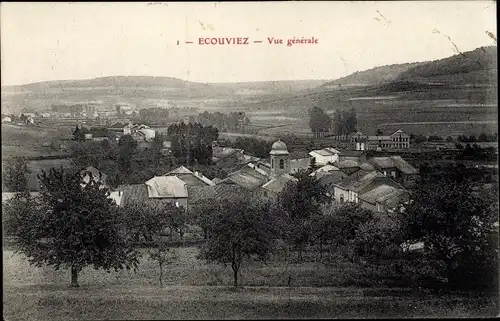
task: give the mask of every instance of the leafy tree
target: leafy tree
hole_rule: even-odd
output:
[[[326,188],[314,177],[310,176],[307,171],[301,171],[295,174],[298,180],[294,182],[289,183],[281,193],[278,198],[279,205],[287,215],[287,240],[294,245],[298,251],[299,260],[302,258],[302,252],[304,247],[309,241],[312,233],[311,218],[321,212],[321,204],[327,203],[329,199]]]
[[[276,235],[274,220],[267,204],[260,203],[247,199],[234,199],[225,201],[224,204],[219,204],[219,208],[208,224],[208,239],[205,244],[201,246],[201,256],[209,261],[213,261],[225,264],[230,264],[233,271],[234,287],[238,287],[238,276],[244,257],[262,260],[266,260],[273,249]]]
[[[204,202],[196,205],[189,213],[188,222],[198,225],[202,230],[204,239],[208,239],[208,231],[212,217],[214,216],[219,207],[219,204],[215,202]]]
[[[33,200],[27,194],[24,209],[20,209],[16,204],[16,198],[12,203],[8,204],[6,210],[11,211],[7,225],[10,233],[15,236],[17,251],[27,255],[30,263],[36,266],[51,265],[57,270],[62,267],[71,269],[71,283],[72,287],[78,287],[78,274],[85,266],[93,265],[95,269],[101,268],[105,270],[129,268],[136,268],[138,263],[137,252],[130,247],[126,239],[119,209],[109,197],[109,190],[105,188],[100,188],[100,183],[92,178],[87,184],[80,173],[51,169],[48,173],[43,171],[39,178],[42,184],[41,196]]]
[[[361,208],[359,204],[350,202],[338,204],[333,204],[327,208],[323,208],[324,215],[332,217],[332,222],[329,223],[334,229],[332,235],[335,237],[330,241],[337,246],[351,244],[356,238],[358,229],[364,224],[368,223],[373,218],[373,213],[366,209]]]
[[[248,154],[257,157],[263,158],[268,157],[272,146],[272,142],[267,141],[259,139],[248,137],[238,137],[233,143],[229,143],[231,147],[244,150]]]
[[[498,252],[492,251],[499,245],[491,242],[491,233],[495,230],[493,224],[498,218],[498,204],[496,197],[492,197],[494,193],[476,192],[473,182],[464,171],[464,167],[453,167],[454,175],[441,175],[439,180],[432,179],[421,185],[414,194],[405,215],[407,217],[406,230],[408,239],[414,242],[423,242],[425,246],[425,252],[428,256],[442,261],[446,268],[446,276],[450,284],[464,286],[478,281],[486,275],[498,275],[495,271],[498,260]],[[484,267],[478,271],[477,266]]]
[[[130,202],[124,210],[124,215],[127,228],[128,234],[132,236],[135,242],[139,242],[141,235],[146,242],[152,242],[155,237],[159,237],[168,228],[173,227],[173,217],[177,215],[177,207],[170,203],[156,206],[135,202]]]
[[[390,249],[392,253],[401,251],[401,246],[404,240],[403,233],[401,233],[401,227],[402,221],[400,213],[384,213],[384,216],[373,216],[358,225],[353,242],[358,254],[370,257],[375,257],[377,264],[381,257]]]
[[[5,161],[2,172],[2,179],[4,187],[9,191],[14,192],[20,192],[24,191],[28,189],[28,181],[27,176],[29,173],[26,160],[23,158],[13,158]]]
[[[454,142],[454,141],[453,137],[449,136],[447,136],[446,141],[447,142]]]
[[[349,134],[355,131],[357,127],[357,123],[356,112],[354,108],[352,108],[346,113],[345,118],[345,126],[344,124],[345,130],[345,134]]]
[[[309,172],[303,170],[293,174],[297,178],[297,182],[293,182],[288,184],[279,196],[279,202],[292,219],[299,218],[308,218],[320,212],[321,205],[329,201],[326,188],[315,177],[309,176]]]
[[[166,243],[161,241],[157,241],[154,248],[148,250],[149,255],[150,259],[157,262],[159,267],[159,281],[160,285],[163,285],[163,271],[165,265],[171,263],[177,259],[177,253],[172,249],[168,247]]]
[[[172,154],[182,163],[190,165],[195,163],[204,164],[211,164],[212,156],[212,142],[217,140],[218,136],[218,129],[210,126],[205,128],[199,123],[193,123],[186,124],[182,123],[170,125],[167,131],[167,135],[172,144]]]
[[[122,170],[126,170],[130,169],[133,155],[137,148],[137,141],[130,135],[125,135],[120,138],[118,142],[119,148],[118,159],[118,163],[121,169]]]
[[[323,258],[323,246],[328,244],[332,244],[336,237],[337,230],[336,221],[335,217],[331,215],[323,215],[323,213],[315,215],[311,218],[312,234],[312,242],[317,244],[319,247],[319,259],[322,260]]]

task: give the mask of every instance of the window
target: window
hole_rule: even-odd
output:
[[[340,195],[340,203],[343,203],[344,202],[344,198],[343,195]]]
[[[280,169],[284,169],[284,161],[285,160],[281,159],[279,161],[279,167]]]
[[[271,167],[274,168],[274,160],[272,157],[271,162]]]
[[[179,202],[176,201],[175,204],[176,207],[179,207]]]

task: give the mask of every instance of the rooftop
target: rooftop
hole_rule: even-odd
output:
[[[408,195],[407,191],[403,189],[394,186],[386,185],[380,185],[367,192],[360,195],[359,198],[372,204],[381,203],[379,204],[384,204],[390,207],[396,206],[402,199],[404,197]]]
[[[333,171],[337,171],[341,170],[337,167],[332,165],[326,165],[319,168],[310,174],[310,176],[314,176],[318,177],[324,174],[325,173]]]
[[[415,174],[419,171],[413,167],[400,156],[391,156],[389,157],[373,157],[369,159],[369,162],[381,169],[387,168],[391,168],[396,167],[402,172],[406,174]]]
[[[280,193],[286,186],[289,182],[296,182],[297,180],[296,178],[288,174],[281,174],[263,185],[262,188],[271,191],[275,193]]]
[[[151,179],[145,182],[148,192],[148,198],[187,198],[188,194],[186,186],[186,183],[175,176],[156,176]]]

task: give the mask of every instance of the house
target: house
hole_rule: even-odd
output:
[[[144,125],[132,124],[130,123],[124,127],[123,130],[123,135],[130,135],[135,139],[139,141],[150,141],[154,139],[156,134],[155,130],[150,128],[149,126]]]
[[[333,163],[338,161],[339,160],[339,156],[341,152],[333,148],[326,148],[318,150],[314,150],[309,153],[309,155],[315,159],[317,165],[326,165],[329,163]]]
[[[250,163],[242,168],[234,172],[229,174],[227,178],[223,179],[218,185],[225,184],[236,185],[245,190],[247,195],[248,194],[255,196],[259,196],[260,194],[259,188],[267,182],[269,181],[270,177],[269,173],[264,169],[254,164]]]
[[[217,184],[214,188],[216,192],[215,199],[220,201],[229,200],[233,200],[241,197],[246,198],[252,197],[252,192],[247,189],[229,181],[224,182],[226,183],[221,184]]]
[[[216,186],[213,182],[202,174],[197,171],[194,172],[190,170],[183,166],[181,166],[169,172],[164,174],[163,176],[174,176],[180,179],[188,185],[191,186]]]
[[[8,116],[4,117],[3,117],[1,121],[3,123],[7,123],[8,121],[8,123],[12,122],[12,118]]]
[[[335,171],[339,171],[341,170],[337,167],[333,165],[325,165],[312,172],[310,175],[319,179],[320,178],[324,175],[330,172]]]
[[[362,207],[371,210],[375,212],[383,212],[387,211],[392,210],[400,204],[409,201],[409,193],[403,188],[386,184],[382,184],[364,193],[359,195],[359,199]]]
[[[36,115],[33,113],[21,113],[20,118],[23,119],[24,117],[24,123],[27,124],[34,124],[35,122]]]
[[[237,165],[243,165],[247,164],[251,162],[255,162],[259,161],[259,158],[247,155],[246,155],[242,149],[238,149],[226,147],[222,147],[215,146],[213,149],[213,153],[212,162],[216,164],[221,167],[228,168],[233,167]]]
[[[153,206],[162,206],[168,203],[173,204],[178,207],[182,207],[188,212],[192,206],[214,200],[217,195],[214,183],[203,175],[197,172],[193,172],[182,166],[162,176],[156,176],[147,181],[143,184],[125,185],[119,187],[118,190],[123,192],[120,202],[121,206],[126,206],[131,203],[136,203]]]
[[[336,201],[341,203],[346,201],[358,203],[359,202],[358,198],[359,194],[362,190],[373,182],[375,178],[384,177],[383,174],[375,172],[368,172],[363,170],[359,170],[351,175],[345,177],[339,181],[334,184],[334,196]]]
[[[144,183],[147,188],[147,194],[149,199],[162,199],[167,200],[174,204],[178,207],[183,207],[187,210],[187,203],[188,193],[186,183],[175,176],[155,176],[149,180]]]
[[[99,170],[92,166],[90,166],[79,172],[82,176],[84,183],[85,181],[84,185],[89,183],[90,181],[91,175],[94,182],[99,182],[101,183],[101,187],[106,187],[108,186],[107,181],[107,175]]]
[[[350,175],[360,170],[361,166],[361,162],[359,157],[354,156],[352,157],[344,157],[340,160],[334,163],[334,166],[338,168],[342,171],[348,175]]]
[[[262,186],[260,190],[260,196],[269,200],[276,201],[279,195],[285,188],[289,183],[298,181],[296,178],[286,173],[273,178]]]
[[[317,176],[320,184],[324,186],[325,187],[327,191],[327,195],[333,199],[335,198],[335,184],[337,183],[347,176],[344,172],[340,171],[332,171],[328,172],[322,172],[322,176]]]
[[[337,202],[350,202],[359,203],[361,207],[374,211],[382,212],[392,210],[400,204],[409,200],[409,194],[405,188],[389,177],[377,171],[369,171],[361,169],[351,175],[344,177],[334,177],[331,181],[329,192]],[[328,177],[327,175],[326,178],[321,180],[323,185]],[[333,195],[330,193],[333,185]]]
[[[290,166],[290,173],[296,173],[300,171],[304,171],[309,169],[311,164],[311,157],[308,152],[297,151],[293,151],[295,152],[290,152],[289,158]]]
[[[410,187],[414,185],[418,177],[418,170],[413,167],[400,156],[391,156],[387,157],[372,157],[367,161],[374,166],[377,170],[383,173],[383,174],[392,178],[396,181],[401,183],[404,187]]]
[[[392,134],[387,136],[381,135],[370,136],[366,135],[360,131],[358,131],[351,136],[350,140],[352,149],[360,151],[365,150],[373,150],[386,148],[387,149],[406,149],[410,148],[410,137],[403,131],[399,129]]]
[[[150,197],[148,184],[120,185],[116,190],[121,193],[120,206],[127,207],[134,205],[150,206],[153,208],[161,208],[169,204],[175,205],[175,206],[187,208],[187,191],[182,187],[175,196],[161,191],[161,186],[162,182],[159,182],[160,186],[160,192],[152,193],[158,197]],[[152,182],[149,183],[153,185],[152,189],[156,188]],[[183,186],[183,184],[176,182],[177,185]]]

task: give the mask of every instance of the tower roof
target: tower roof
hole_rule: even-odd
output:
[[[273,144],[271,148],[270,155],[289,155],[289,153],[286,144],[280,140],[279,140],[274,143]]]

